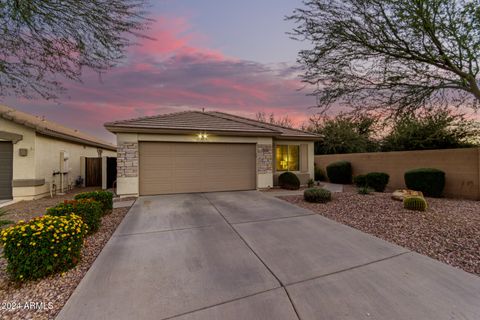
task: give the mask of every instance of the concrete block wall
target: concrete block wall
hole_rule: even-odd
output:
[[[315,155],[315,164],[325,170],[326,166],[333,162],[343,160],[350,161],[352,165],[353,175],[364,174],[370,172],[387,172],[390,176],[390,180],[387,187],[394,189],[405,188],[404,177],[404,173],[410,169],[430,167],[440,169],[446,173],[446,183],[444,192],[445,196],[450,197],[480,200],[480,148],[464,148],[460,149],[429,150],[417,151],[386,152],[370,153],[343,154],[327,155]]]

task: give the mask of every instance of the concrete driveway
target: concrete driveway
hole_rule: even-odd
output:
[[[279,320],[308,319],[390,319],[480,319],[480,278],[330,220],[306,210],[256,191],[155,196],[139,198],[60,313],[57,319],[165,319],[188,320],[268,319]]]

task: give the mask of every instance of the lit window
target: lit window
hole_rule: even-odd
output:
[[[299,171],[299,145],[276,145],[276,171]]]

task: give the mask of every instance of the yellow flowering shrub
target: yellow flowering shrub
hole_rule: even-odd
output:
[[[50,215],[61,216],[65,216],[73,213],[81,217],[82,219],[87,225],[89,229],[89,233],[94,233],[99,229],[101,222],[101,218],[103,214],[102,207],[101,203],[92,199],[81,199],[77,200],[66,200],[62,203],[57,204],[55,207],[47,208],[47,214]]]
[[[75,266],[79,261],[84,238],[88,231],[87,225],[83,222],[81,217],[75,214],[71,214],[67,216],[52,216],[48,215],[36,218],[26,222],[20,220],[17,224],[2,231],[0,240],[4,247],[4,255],[7,261],[7,271],[13,280],[20,281],[41,278],[56,273],[65,271]]]

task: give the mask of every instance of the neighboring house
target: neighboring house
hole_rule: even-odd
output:
[[[104,127],[117,135],[118,154],[117,159],[117,193],[121,196],[240,190],[267,188],[273,186],[281,173],[287,171],[294,172],[300,179],[302,184],[306,184],[309,179],[314,177],[314,141],[320,138],[316,135],[298,130],[269,124],[221,112],[210,112],[189,111],[107,123]]]
[[[79,176],[84,176],[84,164],[82,160],[86,157],[96,157],[105,156],[116,157],[116,150],[115,146],[73,129],[67,128],[39,117],[0,105],[0,199],[27,200],[36,199],[50,194],[54,186],[58,192],[72,185]]]

